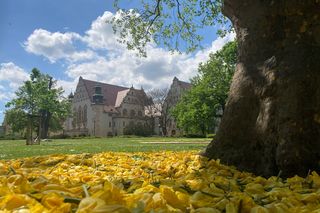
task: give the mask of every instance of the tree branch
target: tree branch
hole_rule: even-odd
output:
[[[155,15],[154,17],[150,22],[150,23],[147,28],[146,33],[146,34],[150,34],[149,31],[150,29],[153,25],[156,20],[160,17],[161,13],[160,6],[161,0],[157,0],[157,4],[155,8],[153,13],[150,13],[152,14],[148,17],[152,17],[150,16]]]

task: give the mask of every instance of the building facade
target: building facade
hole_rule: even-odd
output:
[[[72,115],[66,121],[64,127],[64,134],[73,136],[78,135],[86,135],[103,137],[112,136],[123,135],[126,127],[131,124],[139,124],[140,126],[153,125],[152,121],[145,113],[145,107],[150,101],[143,89],[128,88],[89,80],[84,79],[80,77],[74,94],[70,94],[69,98],[71,102]]]
[[[0,126],[0,137],[3,137],[5,135],[4,126]]]
[[[174,77],[166,98],[163,105],[162,113],[162,117],[163,133],[168,136],[182,136],[184,132],[180,130],[177,126],[176,122],[174,118],[170,113],[170,110],[174,107],[175,107],[178,102],[184,93],[191,88],[191,84],[186,82],[181,81],[176,77]]]

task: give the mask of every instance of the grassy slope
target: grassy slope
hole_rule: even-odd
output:
[[[210,141],[210,139],[186,138],[157,138],[153,137],[151,138],[106,138],[84,139],[75,139],[53,140],[50,142],[42,142],[41,145],[26,146],[24,140],[4,140],[0,141],[0,159],[10,159],[42,155],[55,154],[61,153],[66,154],[89,153],[95,153],[107,151],[124,152],[140,152],[166,150],[180,151],[185,150],[201,150],[205,148],[207,144],[195,144],[198,142]],[[184,142],[196,142],[193,144],[143,144],[139,142],[167,142],[179,141]]]

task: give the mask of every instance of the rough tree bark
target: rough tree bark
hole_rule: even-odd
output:
[[[49,134],[49,125],[51,118],[51,112],[47,109],[43,109],[40,114],[41,118],[40,119],[41,122],[39,124],[41,127],[41,131],[39,133],[39,138],[42,139],[48,138]],[[48,90],[50,91],[52,89],[53,83],[52,77],[50,77],[48,85]]]
[[[43,139],[48,138],[49,134],[49,124],[51,117],[51,113],[47,110],[42,110],[40,114],[41,114],[40,122],[41,130],[39,132],[40,138]]]
[[[28,116],[27,124],[26,139],[26,145],[32,145],[32,130],[33,132],[32,124],[32,120],[31,116]]]
[[[320,1],[316,0],[225,0],[223,11],[226,16],[230,18],[236,31],[239,45],[239,58],[222,121],[215,140],[210,143],[204,154],[210,158],[220,158],[222,162],[256,174],[265,176],[276,175],[281,169],[283,176],[291,176],[295,174],[305,176],[309,170],[319,170],[320,150]]]

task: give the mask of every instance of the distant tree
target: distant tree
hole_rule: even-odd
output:
[[[50,124],[55,124],[55,129],[61,127],[61,120],[70,112],[70,104],[62,95],[64,91],[62,88],[56,88],[56,81],[53,81],[51,76],[41,73],[38,69],[34,68],[30,75],[30,80],[25,81],[23,85],[16,91],[16,97],[5,105],[10,108],[6,113],[8,114],[8,124],[13,127],[17,131],[21,131],[26,130],[27,145],[33,144],[33,132],[36,130],[39,142],[41,138],[48,137],[48,132]]]
[[[26,126],[28,118],[26,112],[20,109],[11,108],[13,109],[10,109],[6,110],[5,115],[5,123],[7,128],[7,124],[10,124],[10,132],[14,134],[15,133],[20,133],[22,136],[25,135]],[[20,119],[17,119],[18,118]]]
[[[168,115],[169,111],[168,107],[166,107],[165,102],[169,89],[170,88],[166,87],[158,89],[160,88],[150,90],[147,94],[148,96],[152,101],[150,102],[151,104],[147,106],[147,113],[152,117],[158,117],[159,119],[160,124],[163,136],[164,135],[166,135],[164,129],[166,129],[167,125]]]
[[[179,128],[181,128],[188,133],[193,132],[201,132],[203,135],[212,131],[216,125],[217,118],[222,116],[224,109],[231,81],[235,68],[237,53],[237,46],[236,42],[229,42],[219,51],[214,54],[210,54],[209,61],[200,64],[198,70],[199,74],[191,80],[192,86],[190,90],[186,92],[184,96],[180,100],[172,112]]]

